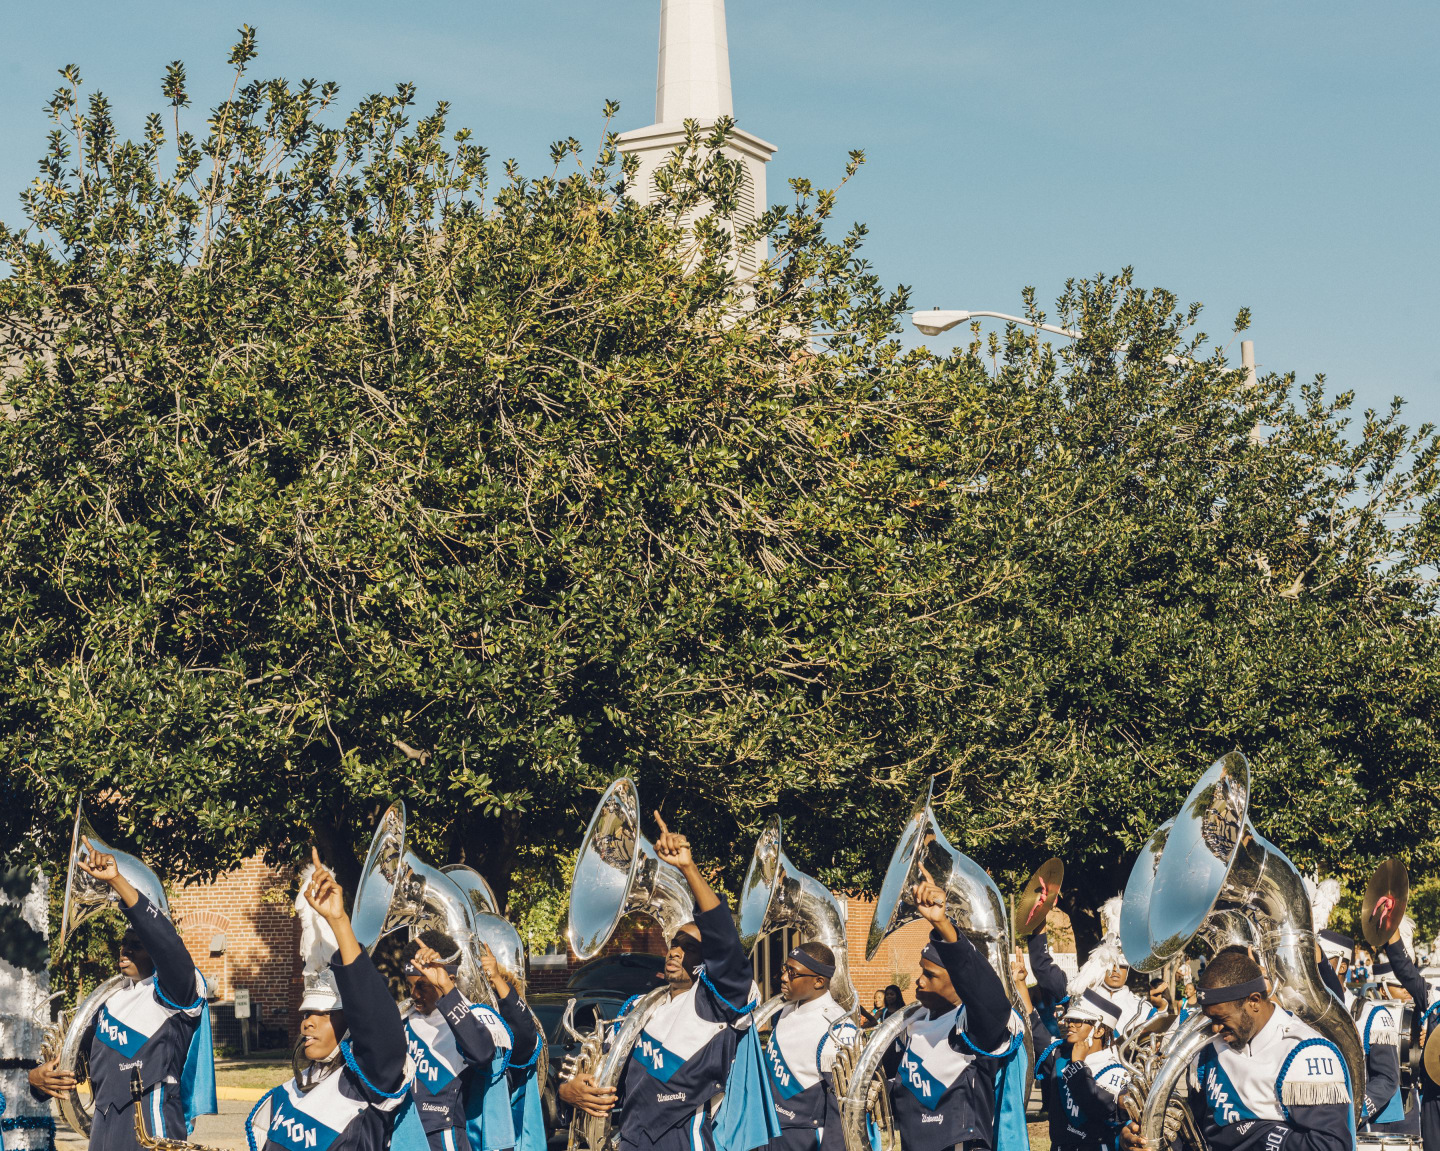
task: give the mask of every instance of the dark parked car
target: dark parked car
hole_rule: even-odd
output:
[[[594,959],[577,968],[569,977],[566,984],[567,989],[594,991],[604,990],[622,992],[627,996],[644,992],[659,986],[663,976],[664,956],[627,952]]]

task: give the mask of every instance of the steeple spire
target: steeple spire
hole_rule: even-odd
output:
[[[659,61],[656,102],[656,124],[678,123],[688,118],[711,123],[722,116],[733,116],[733,109],[724,0],[662,0]]]
[[[619,148],[640,161],[630,194],[647,203],[655,196],[654,177],[657,168],[666,162],[676,148],[685,144],[684,120],[696,120],[702,128],[710,128],[719,118],[733,115],[724,0],[661,0],[661,24],[655,124],[619,135]],[[775,151],[775,146],[736,126],[729,134],[724,153],[744,166],[732,227],[738,227],[756,219],[767,205],[765,167]],[[762,240],[735,251],[735,268],[741,276],[752,275],[766,258],[767,244]]]

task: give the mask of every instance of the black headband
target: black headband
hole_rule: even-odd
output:
[[[944,967],[944,963],[939,951],[932,943],[927,942],[921,952],[921,960],[930,962],[937,966]]]
[[[404,965],[403,970],[404,975],[409,976],[424,976],[424,971],[418,967],[411,961],[407,960]],[[453,977],[459,970],[459,963],[447,963],[442,965],[447,974]]]
[[[826,964],[821,960],[803,951],[801,947],[797,946],[789,954],[788,959],[796,961],[819,976],[828,979],[833,976],[835,969],[834,964]]]
[[[1197,988],[1197,1000],[1200,1006],[1205,1006],[1242,1000],[1253,994],[1267,995],[1268,991],[1265,979],[1260,977],[1237,984],[1212,988]]]

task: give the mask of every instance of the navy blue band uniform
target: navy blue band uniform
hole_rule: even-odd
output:
[[[1409,1035],[1404,1034],[1402,1001],[1392,1000],[1387,1004],[1396,1024],[1397,1044],[1401,1038],[1408,1040],[1412,1051],[1423,1051],[1423,1021],[1430,1004],[1429,986],[1411,958],[1403,942],[1396,940],[1385,945],[1382,957],[1377,957],[1375,971],[1376,979],[1402,987],[1410,994],[1411,1017]],[[1381,1134],[1420,1135],[1427,1149],[1440,1149],[1440,1088],[1430,1082],[1422,1070],[1416,1074],[1420,1089],[1408,1099],[1399,1091],[1388,1112],[1382,1111],[1374,1124],[1366,1129]]]
[[[806,1151],[818,1147],[831,1151],[843,1151],[845,1146],[833,1084],[833,1069],[838,1046],[858,1041],[859,1029],[845,1019],[847,1014],[828,991],[807,1003],[788,1003],[778,1015],[765,1049],[765,1064],[781,1133],[770,1144],[771,1151]]]
[[[1015,1018],[1000,979],[983,956],[963,935],[951,943],[933,931],[924,958],[939,959],[964,1003],[935,1017],[926,1008],[913,1014],[897,1045],[901,1049],[898,1066],[890,1087],[893,1114],[905,1151],[938,1151],[962,1143],[985,1149],[993,1147],[996,1082],[1004,1057],[1014,1048],[1011,1021]]]
[[[714,1126],[709,1103],[724,1090],[739,1040],[736,1025],[742,1021],[753,990],[751,965],[741,946],[729,908],[723,903],[694,917],[701,932],[701,974],[688,990],[664,1000],[652,1011],[621,1075],[618,1101],[623,1110],[619,1132],[620,1146],[638,1151],[714,1151]]]
[[[478,1078],[511,1073],[510,1064],[524,1064],[536,1047],[537,1034],[534,1022],[514,988],[499,1003],[499,1013],[485,1006],[471,1004],[457,989],[445,994],[427,1016],[410,1009],[404,1015],[408,1051],[415,1070],[414,1093],[419,1116],[432,1151],[471,1151],[466,1132],[467,1098]]]
[[[186,1139],[188,1134],[179,1080],[204,1007],[205,984],[172,923],[142,894],[133,908],[121,908],[154,965],[154,975],[126,984],[109,997],[93,1019],[81,1048],[86,1049],[94,1102],[90,1147],[95,1151],[130,1151],[137,1148],[131,1094],[131,1071],[138,1069],[146,1088],[142,1103],[146,1128],[156,1138]]]
[[[1189,1069],[1189,1103],[1206,1144],[1215,1151],[1348,1151],[1354,1146],[1352,1096],[1345,1062],[1338,1049],[1309,1025],[1279,1007],[1243,1048],[1237,1051],[1217,1037],[1199,1053]]]
[[[1115,1151],[1126,1119],[1120,1115],[1119,1098],[1129,1078],[1113,1047],[1108,1045],[1075,1061],[1071,1044],[1061,1039],[1049,1040],[1049,1031],[1037,1010],[1032,1012],[1030,1022],[1037,1053],[1035,1077],[1039,1082],[1048,1119],[1051,1145],[1074,1151]],[[1103,1026],[1114,1032],[1122,1010],[1104,990],[1086,989],[1065,1017]]]
[[[332,963],[330,967],[344,1007],[352,1066],[339,1049],[324,1065],[315,1066],[303,1085],[292,1079],[270,1094],[251,1116],[251,1127],[264,1151],[383,1151],[388,1146],[395,1115],[404,1100],[407,1077],[407,1045],[400,1012],[384,980],[364,951],[351,964]]]

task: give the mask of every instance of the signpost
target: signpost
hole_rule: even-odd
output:
[[[242,1052],[245,1057],[249,1057],[249,1020],[251,1016],[251,1001],[249,989],[235,989],[233,993],[234,1016],[241,1026],[242,1044]]]

